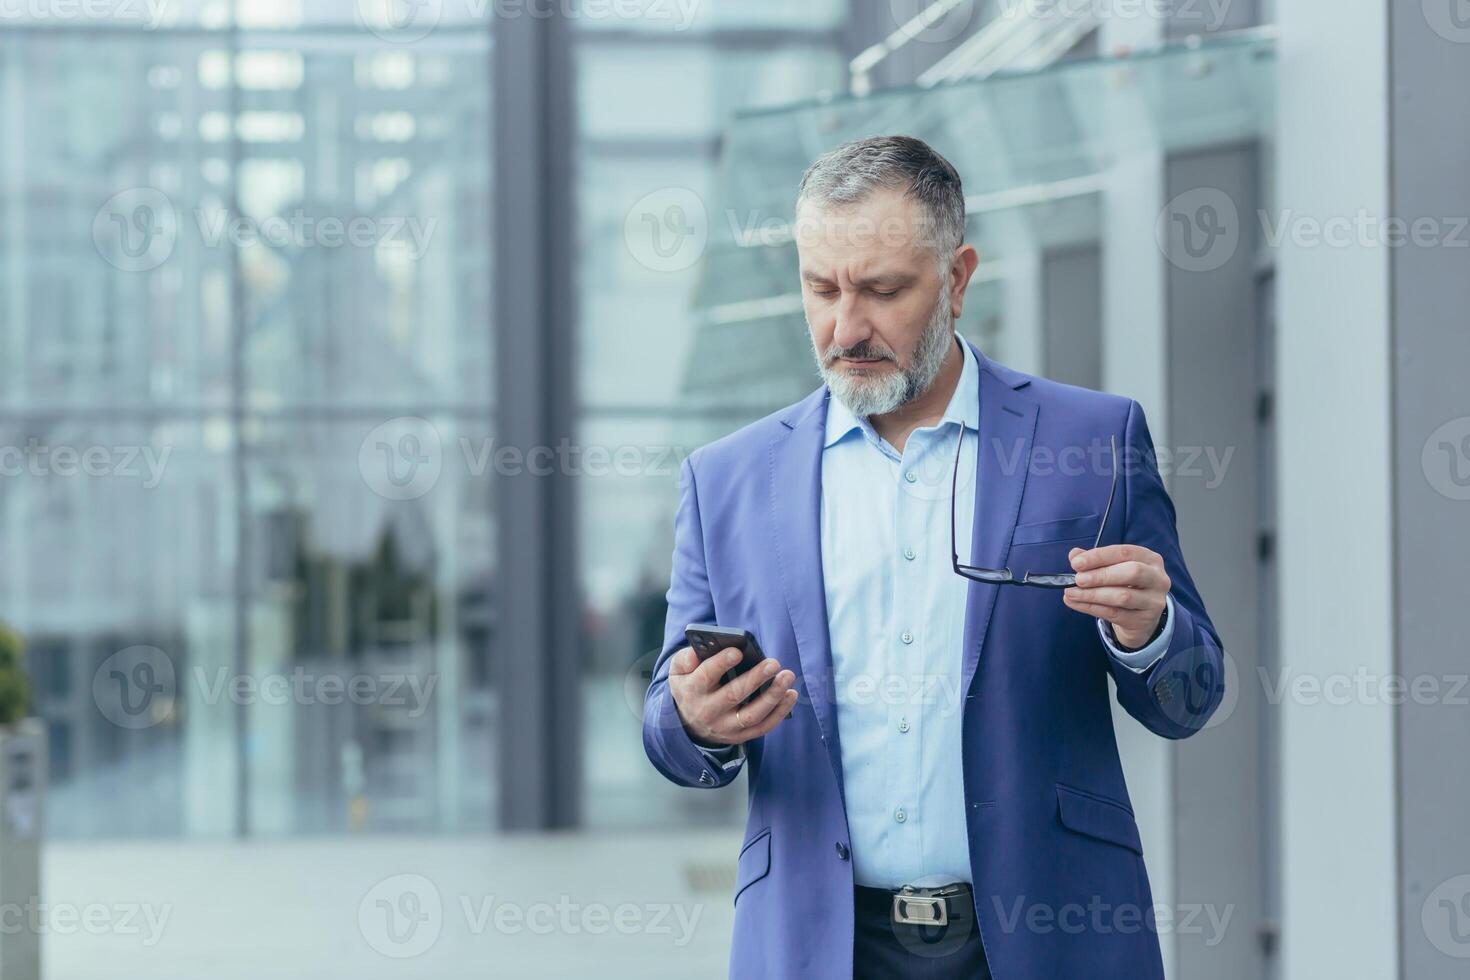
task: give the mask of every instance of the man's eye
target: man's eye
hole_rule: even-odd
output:
[[[814,295],[825,297],[835,296],[839,292],[836,290],[820,290],[814,289],[812,291]]]
[[[879,291],[875,290],[874,294],[878,296],[888,298],[897,295],[898,290],[886,291]]]

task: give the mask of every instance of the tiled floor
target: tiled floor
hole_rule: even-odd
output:
[[[417,839],[389,837],[251,842],[70,843],[50,845],[45,858],[44,971],[48,980],[203,980],[307,980],[401,978],[680,978],[723,978],[733,913],[728,889],[740,831],[686,833],[517,835]]]

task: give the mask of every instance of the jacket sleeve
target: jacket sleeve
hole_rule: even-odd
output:
[[[1175,509],[1158,472],[1155,451],[1141,405],[1131,400],[1125,428],[1124,443],[1119,465],[1124,476],[1124,543],[1140,545],[1161,554],[1171,582],[1171,612],[1174,617],[1169,645],[1161,657],[1140,672],[1108,656],[1107,661],[1116,683],[1119,701],[1126,711],[1153,732],[1171,739],[1186,738],[1205,727],[1224,695],[1224,655],[1221,643],[1184,561],[1177,532]]]
[[[653,765],[668,779],[681,786],[715,788],[735,780],[741,766],[716,764],[701,751],[684,727],[668,685],[671,657],[686,645],[685,627],[692,622],[715,622],[715,609],[709,585],[693,463],[696,453],[685,459],[680,469],[679,486],[680,497],[674,523],[674,543],[671,582],[666,595],[668,605],[663,645],[652,672],[652,681],[645,695],[642,728],[645,751]]]

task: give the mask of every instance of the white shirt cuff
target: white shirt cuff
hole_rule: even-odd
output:
[[[1113,658],[1136,673],[1143,673],[1167,652],[1171,640],[1176,618],[1172,596],[1166,594],[1166,620],[1160,635],[1145,647],[1134,651],[1123,651],[1117,646],[1110,627],[1106,620],[1097,619],[1098,629],[1104,644]]]
[[[745,759],[743,745],[739,744],[714,747],[707,747],[694,742],[695,746],[711,764],[723,770],[735,769],[742,765]]]

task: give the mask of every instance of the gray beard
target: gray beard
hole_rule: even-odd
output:
[[[824,355],[812,346],[819,373],[833,395],[858,417],[887,414],[927,392],[937,377],[954,337],[953,320],[946,291],[941,290],[940,297],[918,341],[909,367],[874,377],[859,377],[829,363],[842,350],[834,344]]]

